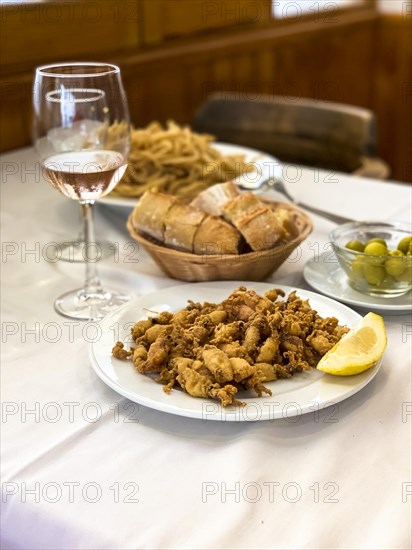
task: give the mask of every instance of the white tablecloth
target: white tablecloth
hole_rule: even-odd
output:
[[[2,548],[25,549],[234,549],[332,549],[411,549],[411,428],[412,424],[411,369],[412,324],[410,314],[384,315],[389,341],[381,371],[367,387],[335,408],[290,419],[250,423],[205,422],[171,415],[133,404],[112,391],[95,374],[89,365],[87,336],[83,325],[60,317],[53,311],[53,300],[58,294],[81,285],[83,265],[49,261],[47,243],[75,238],[78,231],[78,206],[52,189],[43,181],[33,150],[27,149],[3,155],[2,174],[2,505]],[[290,169],[284,175],[289,189],[300,200],[356,218],[411,221],[411,187],[309,170]],[[97,212],[97,234],[118,243],[120,255],[98,263],[102,281],[138,294],[179,283],[165,277],[148,256],[131,248],[121,213],[99,206]],[[269,282],[307,288],[301,270],[318,245],[322,248],[333,225],[313,215],[314,231],[301,248],[301,258],[286,262]]]

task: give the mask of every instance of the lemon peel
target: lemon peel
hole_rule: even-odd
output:
[[[369,312],[366,316],[361,319],[351,330],[342,337],[340,341],[336,344],[322,357],[317,366],[317,370],[327,373],[340,376],[346,376],[358,374],[374,366],[379,359],[383,356],[387,343],[387,336],[383,318],[375,313]]]

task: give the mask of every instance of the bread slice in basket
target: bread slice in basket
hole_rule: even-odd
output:
[[[130,214],[127,223],[127,228],[131,237],[141,246],[145,249],[161,270],[169,277],[184,281],[250,280],[255,281],[262,281],[277,270],[299,244],[306,239],[313,227],[311,220],[305,213],[292,205],[266,199],[262,199],[263,203],[271,208],[274,213],[282,218],[284,210],[287,215],[286,219],[290,228],[288,235],[271,249],[256,251],[252,251],[244,242],[238,254],[231,254],[219,245],[219,239],[209,238],[212,234],[212,228],[207,234],[204,241],[200,239],[204,245],[202,254],[173,249],[135,227],[136,213]],[[202,235],[201,231],[207,226],[208,218],[205,219],[197,235]],[[210,246],[210,242],[215,242],[214,246]],[[205,245],[206,238],[209,244]]]
[[[144,194],[132,213],[132,221],[134,228],[143,234],[147,235],[168,247],[178,250],[190,252],[197,254],[214,253],[239,254],[243,246],[242,234],[233,226],[221,218],[207,213],[183,202],[175,197],[162,193],[149,191]]]
[[[200,194],[189,204],[173,196],[158,192],[148,191],[144,194],[132,213],[132,222],[135,229],[141,233],[150,237],[167,247],[196,254],[238,254],[250,251],[269,250],[279,243],[285,242],[293,233],[293,229],[289,210],[280,208],[274,209],[252,193],[241,193],[233,181],[213,186]]]

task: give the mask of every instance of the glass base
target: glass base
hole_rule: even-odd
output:
[[[107,289],[91,293],[87,293],[84,289],[78,289],[66,293],[57,298],[54,303],[54,307],[57,313],[65,317],[72,319],[94,321],[100,320],[112,311],[128,301],[131,297],[116,291]]]
[[[411,290],[411,285],[407,283],[393,283],[392,287],[387,286],[383,288],[375,287],[369,285],[363,281],[357,284],[357,283],[350,280],[349,281],[350,286],[355,290],[363,294],[386,299],[396,298],[405,294]]]
[[[116,245],[107,241],[99,241],[90,246],[87,252],[85,241],[74,241],[72,242],[63,242],[59,243],[59,260],[72,263],[84,263],[87,259],[87,255],[91,258],[93,262],[96,262],[111,256],[115,257],[116,251]]]

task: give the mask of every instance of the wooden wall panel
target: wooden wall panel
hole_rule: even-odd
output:
[[[133,122],[140,127],[154,120],[165,121],[172,118],[180,123],[191,123],[196,109],[206,98],[207,93],[221,89],[252,98],[264,94],[282,95],[293,101],[299,96],[329,101],[336,101],[366,107],[376,111],[379,130],[379,155],[391,165],[393,178],[412,181],[411,153],[412,145],[411,125],[404,122],[411,119],[411,95],[412,91],[410,25],[400,17],[379,17],[375,11],[359,11],[355,14],[340,15],[336,24],[309,21],[297,24],[269,26],[174,40],[164,45],[137,50],[134,46],[119,54],[114,50],[99,57],[121,64]],[[0,86],[3,107],[0,119],[0,149],[6,150],[30,143],[30,110],[32,70],[11,70],[3,65],[3,75]],[[139,30],[133,39],[138,41]]]
[[[232,61],[233,68],[232,69],[233,77],[235,82],[239,82],[247,86],[251,86],[259,78],[260,74],[257,70],[255,62],[255,56],[253,51],[253,54],[245,53],[235,57]]]
[[[0,146],[3,148],[11,149],[19,147],[28,143],[28,133],[31,122],[31,111],[27,102],[25,101],[21,103],[17,98],[19,97],[18,92],[9,97],[7,101],[7,109],[5,109],[1,116],[0,127]],[[13,89],[10,85],[10,91],[13,92]],[[6,139],[2,136],[8,135]],[[6,103],[2,101],[3,106]],[[17,117],[15,113],[19,113]]]
[[[212,68],[210,64],[206,62],[188,66],[187,73],[188,98],[186,118],[185,118],[184,122],[190,123],[193,119],[195,112],[198,107],[206,98],[209,92],[208,88],[208,84],[212,79]]]
[[[81,2],[70,0],[62,2],[36,2],[32,3],[14,2],[1,6],[1,22],[0,45],[2,70],[13,73],[45,62],[49,63],[55,60],[73,60],[78,56],[91,58],[104,53],[139,47],[140,43],[137,11],[125,10],[126,5],[133,5],[129,2],[120,2],[101,0],[90,2]]]
[[[271,16],[270,0],[180,0],[176,1],[166,0],[141,0],[144,25],[142,29],[144,44],[157,44],[166,39],[197,33],[204,33],[213,30],[232,27],[260,25],[270,22]]]
[[[276,60],[276,56],[274,51],[271,47],[266,47],[259,50],[256,54],[256,63],[258,74],[264,75],[268,82],[274,82],[278,71]],[[263,94],[263,90],[268,89],[268,85],[264,82],[260,82],[260,88]]]
[[[212,62],[211,81],[211,87],[215,90],[220,87],[227,85],[228,82],[233,82],[233,58],[231,53],[230,55],[226,54],[223,57],[221,53],[219,56],[215,58]]]
[[[31,120],[32,78],[32,74],[26,74],[14,76],[6,76],[0,79],[0,151],[12,149],[28,145],[31,141]]]
[[[378,154],[388,162],[393,170],[392,176],[396,179],[412,182],[412,36],[412,17],[387,16],[381,18],[378,24],[378,35],[379,39],[375,51],[375,65],[373,73],[373,82],[374,96],[372,104],[377,116],[379,145]]]

